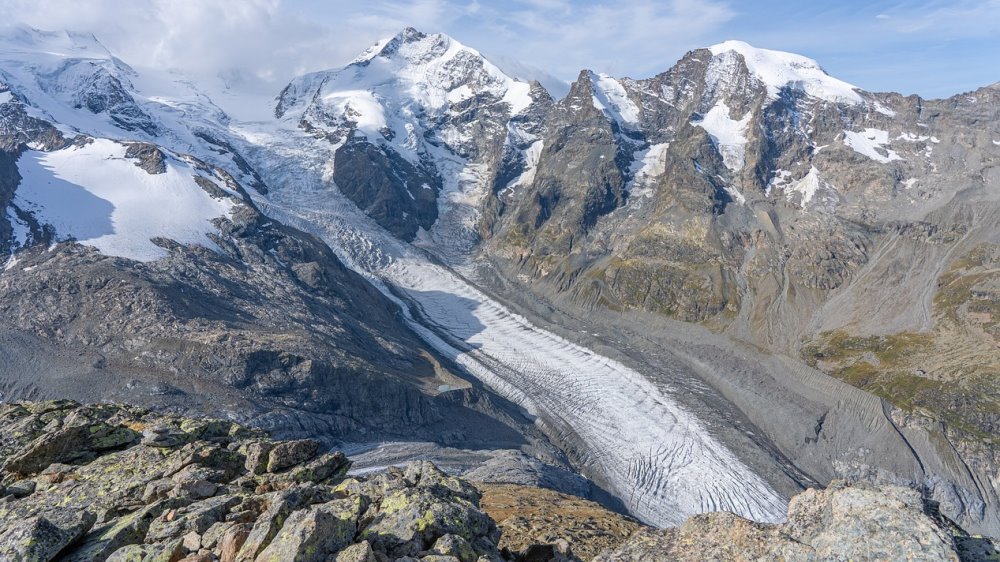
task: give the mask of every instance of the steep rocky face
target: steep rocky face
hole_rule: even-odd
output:
[[[49,122],[28,116],[26,103],[14,97],[0,106],[3,151],[0,166],[7,212],[1,228],[4,248],[13,253],[0,273],[3,318],[0,336],[5,353],[0,390],[4,398],[69,396],[93,400],[110,397],[161,407],[226,414],[286,433],[335,438],[377,435],[440,438],[447,423],[452,434],[483,442],[503,434],[498,443],[519,441],[517,430],[490,422],[461,401],[441,396],[439,377],[455,376],[402,324],[397,307],[340,262],[325,243],[264,216],[232,176],[197,159],[147,143],[122,143],[80,135],[67,140]],[[149,205],[173,205],[173,214],[160,216]],[[473,403],[479,391],[465,388],[457,390]]]
[[[995,86],[940,101],[864,92],[824,74],[815,61],[729,42],[689,53],[669,71],[647,80],[618,80],[583,72],[568,97],[543,117],[542,149],[528,180],[498,194],[483,250],[513,292],[528,291],[551,305],[581,317],[632,317],[639,323],[647,312],[703,325],[773,352],[803,357],[812,365],[890,401],[910,426],[928,428],[947,448],[956,447],[982,483],[995,482],[997,393],[992,276],[986,265],[1000,235],[995,168],[1000,152]],[[976,486],[984,498],[996,497],[995,484]],[[609,177],[625,179],[621,190],[607,189]],[[989,519],[991,510],[975,508],[972,517]],[[569,189],[551,178],[572,179]],[[966,503],[956,498],[948,509]]]
[[[492,168],[511,117],[525,110],[533,102],[529,84],[510,79],[477,52],[444,35],[426,35],[411,28],[375,46],[345,68],[307,75],[292,82],[281,92],[275,111],[277,117],[329,141],[332,158],[332,179],[347,196],[385,228],[407,240],[413,240],[419,229],[430,230],[451,193],[464,190],[459,176],[468,166]]]
[[[531,184],[504,196],[521,208],[503,213],[497,234],[487,247],[490,254],[513,263],[517,269],[585,307],[650,310],[693,322],[744,312],[757,316],[756,301],[776,297],[770,292],[759,299],[748,293],[768,284],[767,277],[788,269],[790,281],[807,293],[831,291],[864,262],[871,245],[869,230],[858,225],[856,214],[842,218],[825,213],[839,196],[811,166],[812,152],[859,121],[883,107],[872,95],[863,96],[798,59],[787,61],[739,43],[690,53],[668,72],[645,81],[619,80],[584,72],[558,110],[545,117],[549,132]],[[816,80],[801,87],[768,84],[746,61],[764,55],[780,60],[766,60],[766,69],[805,73]],[[542,226],[548,217],[571,211],[575,205],[581,207],[559,235]],[[552,178],[572,178],[577,191],[553,190]],[[754,333],[769,342],[788,333],[774,335],[754,324]],[[788,181],[788,189],[771,189]]]

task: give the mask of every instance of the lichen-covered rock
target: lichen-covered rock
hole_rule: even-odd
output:
[[[838,482],[823,490],[808,490],[792,499],[789,506],[789,531],[796,539],[813,547],[820,559],[861,559],[865,557],[876,559],[920,561],[943,560],[958,560],[954,542],[950,532],[927,514],[924,501],[916,490],[895,486],[887,486],[877,490],[861,485],[849,486]]]
[[[0,482],[6,490],[36,488],[29,496],[0,498],[0,561],[121,562],[409,562],[574,562],[588,559],[600,549],[616,545],[594,559],[608,561],[707,560],[960,560],[989,560],[997,554],[992,541],[967,535],[928,507],[917,493],[904,488],[837,484],[824,491],[806,491],[791,502],[787,525],[763,525],[726,513],[697,515],[676,529],[654,530],[580,500],[524,486],[486,485],[487,501],[475,486],[424,461],[344,479],[351,462],[341,453],[319,451],[316,441],[272,442],[259,433],[225,422],[187,420],[123,406],[82,406],[68,402],[0,405],[0,464],[16,458],[17,473],[0,469]],[[171,435],[179,444],[168,446],[137,437]],[[88,437],[73,444],[64,438],[46,439],[49,434],[65,436],[68,430]],[[503,520],[504,544],[497,526],[486,510]],[[638,530],[622,544],[625,533]],[[43,459],[56,459],[39,469]],[[145,433],[148,427],[169,428]]]
[[[687,520],[681,527],[656,531],[645,529],[634,534],[624,545],[595,557],[594,561],[613,562],[652,560],[698,561],[703,560],[783,560],[788,562],[838,560],[960,561],[955,542],[948,529],[927,510],[919,494],[907,488],[889,486],[879,489],[863,484],[852,485],[838,482],[825,490],[809,490],[792,499],[789,509],[787,523],[779,525],[759,524],[728,513],[697,515]]]
[[[13,522],[0,531],[0,560],[23,562],[44,562],[54,559],[58,553],[81,537],[94,524],[94,516],[84,512],[76,524],[68,526],[60,526],[41,516]]]
[[[336,557],[335,562],[378,562],[369,542],[367,541],[363,541],[349,546],[340,551]]]
[[[283,470],[309,460],[315,456],[320,446],[320,442],[313,440],[307,439],[278,443],[268,454],[267,472],[279,472]]]
[[[445,556],[450,556],[458,559],[462,562],[475,562],[479,557],[468,541],[461,537],[456,535],[444,535],[434,543],[431,550],[433,554]]]
[[[362,512],[360,497],[353,500],[344,499],[312,506],[307,509],[294,512],[284,523],[280,532],[256,559],[259,562],[322,562],[345,547],[352,543],[357,530],[357,520]]]
[[[117,551],[128,545],[138,544],[144,541],[152,521],[168,509],[176,507],[180,503],[175,500],[162,500],[151,504],[111,522],[95,528],[87,536],[86,541],[68,554],[65,562],[85,562],[95,560],[104,560]]]
[[[362,536],[372,542],[377,550],[383,550],[394,556],[416,555],[431,548],[436,540],[446,535],[456,535],[468,541],[479,554],[495,555],[499,533],[495,522],[478,509],[480,494],[471,484],[460,479],[448,476],[426,461],[409,464],[404,473],[392,472],[373,479],[370,485],[371,494],[378,498],[378,511],[371,523],[362,532]]]

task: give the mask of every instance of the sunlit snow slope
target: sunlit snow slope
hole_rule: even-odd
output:
[[[13,202],[21,209],[32,212],[41,223],[53,227],[57,240],[73,239],[109,255],[147,261],[165,257],[169,252],[152,242],[152,238],[161,237],[184,243],[216,248],[207,233],[216,230],[211,220],[228,214],[232,208],[232,201],[214,198],[195,182],[196,169],[181,160],[167,157],[162,174],[151,174],[135,165],[135,161],[125,157],[126,146],[104,139],[96,139],[83,146],[73,146],[53,152],[28,151],[18,160],[18,170],[23,177]]]

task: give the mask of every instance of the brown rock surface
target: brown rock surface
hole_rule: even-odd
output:
[[[594,502],[548,490],[510,484],[476,484],[483,494],[481,508],[496,521],[501,531],[500,547],[515,552],[525,552],[533,543],[552,544],[564,539],[569,545],[573,554],[583,560],[590,560],[600,552],[617,547],[643,525],[626,516],[612,512]]]

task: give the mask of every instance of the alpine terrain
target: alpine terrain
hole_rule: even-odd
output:
[[[88,523],[0,501],[0,521],[26,520],[64,530],[50,558],[149,560],[205,550],[206,560],[307,560],[317,527],[351,531],[329,554],[350,546],[358,560],[550,559],[527,553],[550,538],[513,539],[529,524],[499,517],[531,494],[552,494],[616,529],[683,526],[583,548],[600,560],[649,560],[666,551],[683,560],[692,537],[722,534],[764,550],[738,555],[705,543],[721,559],[833,559],[860,556],[829,545],[851,542],[840,509],[882,521],[896,510],[934,539],[935,560],[959,555],[951,534],[1000,536],[1000,83],[944,100],[868,92],[828,75],[814,60],[731,41],[692,51],[663,73],[641,81],[582,70],[566,96],[556,100],[541,84],[513,78],[473,48],[410,28],[371,47],[347,66],[301,75],[266,99],[191,81],[177,72],[133,68],[90,35],[9,26],[0,39],[0,402],[70,399],[102,406],[57,402],[0,405],[0,423],[14,427],[0,439],[0,492],[67,505],[53,487],[64,479],[96,485],[93,472],[123,456],[150,467],[161,452],[173,468],[130,485]],[[409,519],[390,529],[393,493],[418,498],[429,512],[459,511],[476,525],[413,537]],[[144,522],[140,539],[107,538],[130,509],[194,517],[183,526]],[[78,430],[96,424],[113,439],[67,448]],[[230,426],[194,431],[179,416],[224,418]],[[291,442],[285,462],[260,429]],[[300,526],[277,532],[286,516]],[[884,557],[912,556],[906,545]]]

